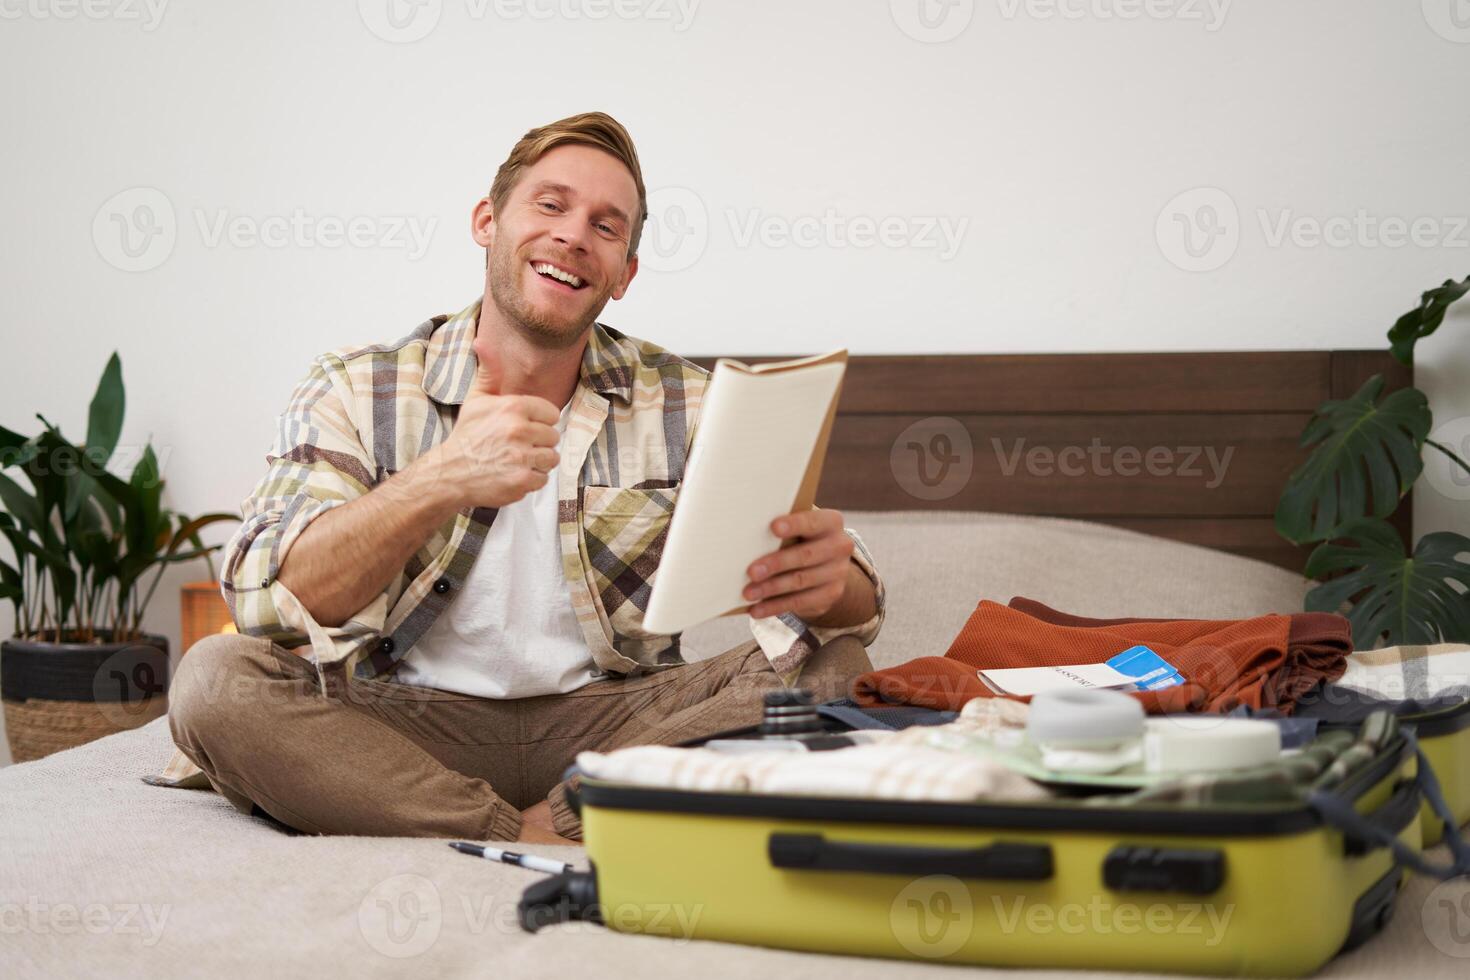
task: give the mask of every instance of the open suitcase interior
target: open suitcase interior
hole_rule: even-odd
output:
[[[954,803],[696,791],[636,785],[584,776],[577,797],[591,869],[536,883],[522,900],[522,921],[529,929],[564,918],[593,918],[616,930],[825,952],[999,966],[1134,970],[1249,976],[1309,974],[1337,954],[1370,939],[1387,922],[1407,870],[1447,877],[1468,870],[1470,857],[1454,833],[1456,867],[1436,867],[1422,857],[1423,842],[1466,819],[1466,743],[1470,736],[1470,703],[1427,717],[1407,718],[1339,784],[1297,802],[1112,804],[1096,796],[1018,803]],[[753,728],[727,737],[759,738]]]

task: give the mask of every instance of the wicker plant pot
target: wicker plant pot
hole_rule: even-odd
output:
[[[170,655],[166,637],[146,633],[139,641],[128,643],[52,643],[17,637],[0,643],[0,695],[11,754],[16,762],[29,761],[115,733],[138,727],[166,713]]]

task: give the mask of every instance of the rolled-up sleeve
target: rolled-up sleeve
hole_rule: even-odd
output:
[[[220,587],[240,633],[269,638],[286,648],[310,647],[297,651],[320,665],[339,660],[381,631],[388,614],[389,593],[387,589],[338,627],[323,627],[276,576],[294,544],[310,523],[331,509],[361,497],[375,485],[374,466],[348,409],[347,380],[341,361],[328,355],[318,358],[305,378],[294,389],[266,458],[268,470],[241,505],[243,522],[226,545]]]
[[[851,558],[872,583],[875,597],[875,614],[863,623],[845,627],[811,627],[823,643],[842,635],[855,635],[865,647],[871,645],[876,638],[884,621],[886,605],[885,587],[869,550],[858,533],[850,528],[844,528],[845,533],[854,541],[854,552]]]

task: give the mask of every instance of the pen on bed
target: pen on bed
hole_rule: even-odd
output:
[[[463,842],[452,842],[448,845],[457,851],[486,859],[514,865],[527,869],[552,874],[559,874],[572,871],[572,865],[547,858]]]

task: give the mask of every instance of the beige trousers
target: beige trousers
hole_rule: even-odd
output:
[[[257,807],[278,821],[305,833],[516,840],[523,809],[548,799],[557,833],[580,840],[580,821],[565,800],[562,775],[580,750],[606,751],[630,745],[671,744],[760,722],[764,692],[781,686],[766,657],[753,640],[713,658],[629,678],[598,681],[567,694],[507,700],[487,699],[387,681],[352,681],[338,698],[323,696],[314,667],[265,638],[225,634],[202,639],[183,656],[170,690],[169,724],[176,745],[205,772],[214,788],[244,813]],[[847,695],[852,679],[873,668],[861,643],[851,636],[836,639],[812,654],[798,681],[820,701]]]

